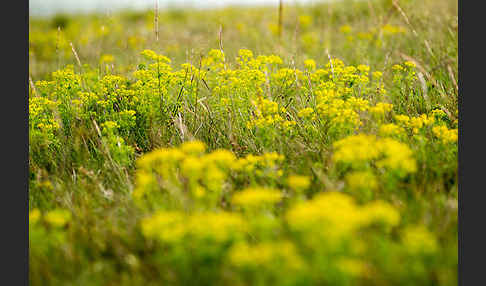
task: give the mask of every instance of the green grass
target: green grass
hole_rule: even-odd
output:
[[[344,1],[303,6],[283,5],[282,37],[278,37],[278,8],[226,8],[219,10],[170,10],[158,12],[158,41],[154,34],[154,12],[121,12],[108,15],[60,15],[45,19],[30,18],[29,48],[29,197],[30,285],[453,285],[457,284],[457,49],[457,2],[453,1]],[[206,149],[190,145],[189,141],[200,141]],[[294,183],[289,177],[300,175]]]

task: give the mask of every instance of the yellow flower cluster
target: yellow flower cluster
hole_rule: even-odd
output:
[[[372,135],[358,134],[359,135],[349,136],[334,143],[335,152],[333,158],[334,162],[349,164],[358,169],[365,168],[374,162],[378,168],[383,168],[390,170],[402,171],[406,174],[415,172],[417,168],[412,152],[407,145],[389,138],[380,139]]]
[[[402,27],[398,26],[394,26],[389,24],[387,24],[383,26],[382,29],[384,35],[387,36],[398,34],[402,34],[406,33],[406,29]]]
[[[418,134],[421,129],[424,128],[431,126],[436,122],[434,116],[428,116],[427,114],[423,114],[417,117],[410,117],[406,115],[397,115],[396,114],[395,119],[399,125],[407,130],[409,130],[414,134]]]
[[[141,230],[143,235],[148,238],[157,240],[168,243],[178,243],[185,238],[194,243],[199,241],[204,242],[210,241],[214,243],[222,243],[234,239],[241,238],[247,229],[245,221],[237,214],[225,212],[199,212],[188,214],[178,211],[159,211],[151,216],[143,219],[141,222]]]
[[[263,188],[250,188],[234,194],[231,202],[235,205],[250,209],[258,208],[258,207],[271,205],[280,201],[282,197],[281,191],[275,189]]]
[[[198,196],[202,195],[207,191],[218,193],[222,190],[223,184],[226,179],[231,168],[236,166],[236,157],[229,151],[221,149],[205,155],[205,144],[199,141],[185,142],[178,148],[164,148],[156,150],[146,154],[137,160],[138,171],[137,174],[136,188],[134,191],[134,197],[139,198],[154,189],[159,190],[164,189],[170,192],[175,192],[181,194],[184,187],[189,188],[193,195]],[[185,185],[181,177],[188,181],[188,185]]]
[[[39,209],[34,209],[29,212],[29,225],[36,224],[39,220],[41,216]]]
[[[57,227],[63,227],[69,222],[71,218],[71,214],[72,213],[67,210],[61,209],[54,209],[54,210],[47,212],[44,216],[45,221],[51,225]]]
[[[296,122],[292,120],[287,120],[285,115],[286,109],[282,107],[280,109],[276,102],[266,99],[261,96],[259,96],[256,100],[252,102],[255,108],[255,117],[250,120],[247,124],[248,128],[256,127],[263,128],[273,126],[281,126],[285,130],[289,130],[296,125]]]
[[[211,49],[207,57],[203,59],[201,65],[204,67],[210,67],[216,69],[223,69],[224,67],[225,57],[224,53],[220,50],[215,49]]]
[[[49,225],[53,227],[60,228],[64,227],[70,222],[71,218],[71,212],[67,210],[58,208],[47,212],[48,213],[42,214],[38,209],[34,209],[29,212],[29,225],[35,225],[39,222],[41,218]]]
[[[438,244],[436,239],[431,232],[421,225],[415,226],[409,226],[404,229],[403,234],[402,241],[407,248],[411,253],[432,253],[436,252],[438,248]]]
[[[270,152],[260,155],[254,155],[250,154],[245,157],[238,159],[234,165],[234,169],[243,171],[249,173],[254,172],[258,172],[259,169],[265,169],[276,170],[280,163],[282,163],[284,159],[284,156],[275,152]]]
[[[276,242],[264,242],[253,245],[246,243],[238,243],[231,248],[229,254],[229,259],[232,265],[239,267],[259,269],[266,268],[264,269],[275,267],[280,271],[284,270],[289,271],[301,270],[304,265],[304,263],[294,245],[288,241],[278,241]]]
[[[402,64],[403,65],[398,64],[392,65],[392,69],[394,72],[393,82],[399,86],[402,85],[403,81],[410,83],[418,79],[418,78],[415,70],[416,66],[415,62],[407,61]]]
[[[400,126],[393,123],[387,123],[389,124],[384,124],[379,127],[379,131],[378,132],[380,136],[387,137],[399,137],[406,133],[405,132],[404,128]]]
[[[307,119],[315,120],[316,117],[315,116],[313,108],[307,107],[308,108],[301,109],[298,113],[298,117],[304,118]]]
[[[146,195],[158,194],[168,192],[171,196],[180,197],[186,194],[185,190],[189,191],[190,196],[197,199],[208,200],[214,204],[221,193],[224,185],[232,171],[241,173],[256,174],[262,174],[265,170],[267,177],[272,173],[281,174],[277,168],[279,163],[283,161],[283,156],[276,153],[266,153],[260,156],[252,155],[237,159],[233,153],[224,149],[219,149],[207,154],[205,144],[199,141],[190,141],[182,144],[178,147],[172,148],[161,148],[144,155],[137,160],[136,187],[133,194],[135,198],[139,199]]]
[[[311,24],[312,26],[312,20],[313,22],[312,16],[308,15],[303,15],[299,16],[299,23],[301,28],[304,29],[308,28]]]
[[[359,114],[353,109],[353,105],[350,101],[339,99],[331,99],[328,101],[323,101],[318,103],[316,107],[318,113],[320,117],[329,120],[331,125],[335,130],[344,131],[353,131],[357,129],[362,123]]]
[[[351,276],[351,277],[360,276],[366,273],[367,268],[365,263],[361,260],[353,258],[342,258],[338,259],[336,264],[339,270]]]
[[[32,129],[36,129],[46,134],[51,134],[56,131],[60,127],[58,122],[54,118],[53,110],[59,105],[58,102],[50,100],[47,98],[38,96],[34,96],[29,98],[29,127]]]
[[[293,190],[299,192],[306,190],[310,185],[310,178],[307,176],[296,175],[292,175],[288,177],[287,182],[288,186]]]
[[[385,115],[393,110],[393,105],[388,103],[387,103],[380,102],[375,105],[376,106],[370,107],[370,112],[374,117],[378,119],[382,119]]]
[[[310,201],[298,203],[286,215],[287,220],[292,230],[305,233],[319,236],[320,237],[313,241],[317,243],[320,239],[328,239],[335,242],[347,237],[349,238],[360,229],[374,223],[382,223],[390,227],[398,225],[400,218],[398,211],[387,203],[379,201],[360,206],[355,203],[351,196],[338,192],[326,192],[318,195]],[[311,242],[316,237],[309,237]]]
[[[142,56],[146,57],[146,58],[156,62],[161,62],[170,63],[171,61],[170,59],[165,56],[161,55],[158,54],[151,50],[145,49],[147,50],[142,51],[141,54]]]
[[[453,143],[457,142],[458,138],[458,129],[448,129],[446,126],[442,125],[437,125],[439,126],[434,126],[432,129],[433,134],[443,142],[446,143]]]
[[[52,96],[55,98],[62,98],[71,95],[78,90],[81,86],[81,76],[74,71],[74,65],[67,65],[64,69],[58,70],[52,73],[53,82],[55,83],[56,89]]]
[[[350,33],[352,31],[352,27],[348,25],[344,25],[340,27],[340,32],[344,33],[345,34]]]
[[[348,186],[353,190],[375,190],[378,185],[376,176],[373,173],[365,171],[355,171],[357,172],[352,172],[346,175],[346,181]]]
[[[108,63],[112,63],[114,60],[114,56],[110,54],[103,54],[100,58],[99,62],[101,63],[99,64]]]
[[[308,59],[304,61],[304,65],[306,69],[310,71],[314,71],[316,68],[316,62],[312,59]]]

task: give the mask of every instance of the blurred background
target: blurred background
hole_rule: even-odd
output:
[[[79,0],[29,0],[29,11],[31,16],[47,16],[59,13],[73,13],[106,12],[127,9],[134,10],[142,10],[154,7],[156,0]],[[160,8],[180,8],[184,7],[201,8],[211,8],[237,5],[252,6],[273,6],[278,5],[279,0],[207,0],[203,1],[197,0],[158,0],[158,4]],[[284,3],[288,4],[322,2],[327,0],[288,0]]]
[[[219,49],[221,43],[229,65],[237,64],[235,60],[240,49],[248,49],[257,55],[276,55],[286,60],[284,65],[302,67],[306,59],[314,59],[319,67],[328,62],[329,55],[342,60],[349,65],[365,64],[376,70],[387,72],[394,64],[409,60],[417,62],[423,74],[435,78],[450,78],[452,73],[457,79],[457,0],[399,0],[400,9],[406,17],[395,7],[392,0],[283,0],[283,9],[279,10],[279,0],[158,0],[159,10],[156,17],[154,9],[156,0],[29,0],[29,73],[33,81],[49,78],[51,73],[67,65],[85,65],[97,69],[103,74],[107,72],[131,77],[142,60],[141,51],[149,49],[166,56],[172,60],[172,66],[177,67],[184,63],[196,63],[213,49]],[[440,94],[456,94],[457,89],[451,80],[447,80],[448,85],[441,88]],[[451,110],[456,110],[455,98],[449,102]]]

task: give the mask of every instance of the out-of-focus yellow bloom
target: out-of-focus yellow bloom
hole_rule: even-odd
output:
[[[312,23],[312,17],[309,15],[303,15],[299,16],[299,21],[300,27],[302,27],[304,29],[308,28]]]
[[[296,191],[300,192],[306,190],[310,185],[310,180],[308,176],[294,175],[292,175],[287,179],[287,183],[290,188]]]
[[[359,134],[345,138],[334,143],[335,150],[334,161],[350,164],[356,167],[364,166],[372,161],[376,160],[376,165],[390,170],[400,170],[406,173],[412,173],[416,171],[416,163],[413,157],[412,151],[404,144],[389,138],[380,139],[371,135]]]
[[[366,264],[362,261],[357,259],[349,258],[342,258],[337,261],[337,265],[340,270],[341,271],[352,276],[360,276],[364,274],[366,270]]]
[[[100,64],[106,63],[110,63],[114,61],[114,56],[110,54],[103,54],[100,58]]]
[[[244,190],[240,192],[235,193],[232,199],[232,203],[243,207],[252,208],[261,206],[270,205],[276,203],[281,200],[282,196],[281,192],[275,189],[261,188],[250,188]]]
[[[29,212],[29,225],[32,224],[34,224],[38,222],[40,218],[41,214],[39,210],[37,209],[33,209],[33,210]]]
[[[453,143],[457,142],[458,138],[458,129],[448,129],[446,126],[442,125],[437,125],[439,126],[434,126],[432,129],[433,134],[443,142],[446,143]]]
[[[200,141],[190,141],[183,143],[180,147],[181,151],[187,154],[196,155],[204,153],[206,148],[205,144]]]
[[[357,172],[352,172],[346,175],[346,181],[349,187],[354,190],[360,190],[364,189],[375,190],[378,185],[376,177],[371,172],[363,171],[355,171]]]
[[[409,226],[404,229],[403,234],[402,240],[407,250],[414,254],[425,253],[435,253],[438,249],[438,244],[436,239],[431,232],[427,230],[424,226],[419,225],[417,226]]]
[[[253,267],[258,269],[265,268],[265,269],[277,265],[285,270],[298,270],[302,268],[304,264],[295,247],[290,241],[278,241],[276,242],[264,242],[254,245],[250,245],[246,243],[238,243],[231,248],[229,254],[229,258],[232,264],[238,267]]]
[[[347,34],[351,32],[352,30],[351,26],[347,25],[344,25],[340,27],[340,31],[345,34]]]
[[[397,226],[400,221],[400,215],[398,211],[392,206],[388,203],[380,200],[369,203],[362,208],[363,214],[365,216],[371,221],[383,223],[388,226]]]
[[[304,65],[306,69],[312,71],[316,69],[316,62],[312,59],[308,59],[304,61]]]
[[[54,209],[54,210],[47,212],[44,216],[45,221],[51,225],[57,227],[62,227],[66,225],[69,221],[71,218],[71,214],[68,210],[60,209]]]

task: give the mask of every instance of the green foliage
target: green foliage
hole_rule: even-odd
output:
[[[105,17],[98,15],[59,16],[53,19],[31,19],[30,47],[31,89],[29,93],[29,201],[30,285],[455,285],[457,281],[457,88],[457,4],[453,1],[399,1],[407,20],[390,1],[345,1],[336,3],[284,7],[282,38],[276,32],[277,12],[268,8],[228,8],[208,11],[174,10],[159,13],[159,41],[154,40],[154,12],[124,12]],[[223,27],[221,47],[217,33],[220,23]],[[71,41],[79,56],[81,65],[72,52]]]

